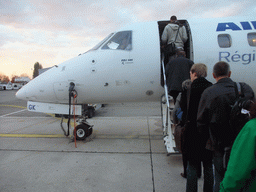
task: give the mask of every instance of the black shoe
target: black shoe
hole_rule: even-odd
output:
[[[180,174],[183,178],[187,178],[186,174],[182,173]]]

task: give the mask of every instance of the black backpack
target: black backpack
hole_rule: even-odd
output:
[[[250,100],[246,98],[245,98],[243,90],[240,83],[235,83],[235,87],[236,97],[235,103],[232,105],[231,106],[230,119],[229,123],[231,128],[234,132],[234,140],[240,131],[243,127],[249,120],[249,115],[248,113],[244,113],[243,110],[247,108],[248,103]]]
[[[235,82],[235,90],[236,96],[235,103],[229,107],[231,107],[231,108],[229,124],[232,131],[231,135],[233,136],[233,140],[231,145],[224,148],[223,166],[225,170],[227,167],[228,162],[232,146],[235,139],[241,130],[244,126],[249,120],[249,114],[244,111],[246,108],[247,110],[250,103],[252,101],[248,99],[244,96],[243,90],[240,83]]]

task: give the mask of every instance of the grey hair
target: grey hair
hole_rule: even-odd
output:
[[[190,73],[196,73],[196,74],[198,78],[201,77],[206,77],[207,75],[207,66],[205,64],[201,63],[196,63],[198,64],[195,64],[192,66],[190,71],[192,72]]]

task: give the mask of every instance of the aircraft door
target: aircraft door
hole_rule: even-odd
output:
[[[193,51],[192,36],[191,31],[189,24],[187,20],[178,20],[178,21],[181,25],[185,27],[188,38],[188,39],[184,44],[184,50],[186,53],[186,57],[190,59],[191,60],[195,59],[194,58]],[[159,33],[159,38],[161,42],[161,37],[164,30],[165,26],[169,24],[170,21],[158,21]]]

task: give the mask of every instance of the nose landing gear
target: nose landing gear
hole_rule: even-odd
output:
[[[87,110],[83,110],[82,115],[79,119],[79,125],[78,125],[75,127],[73,132],[75,140],[84,140],[84,139],[92,134],[92,128],[93,126],[89,124],[86,120],[88,116],[87,115],[85,112]],[[71,101],[73,97],[73,105],[74,121],[74,125],[76,121],[75,116],[75,105],[77,96],[77,92],[75,89],[75,84],[72,82],[70,82],[69,93],[69,117],[67,125],[68,127],[68,132],[66,133],[62,125],[63,120],[62,118],[61,126],[66,136],[69,136],[70,124],[70,120],[72,116],[71,113]],[[87,108],[88,110],[88,105]]]
[[[82,123],[77,126],[76,127],[74,130],[74,136],[75,136],[77,140],[83,140],[87,137],[89,137],[92,133],[93,130],[91,125],[90,125],[86,122],[84,122]]]

